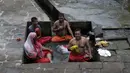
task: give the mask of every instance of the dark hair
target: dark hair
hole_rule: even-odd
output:
[[[80,31],[81,33],[81,29],[78,28],[74,31],[77,32],[75,31]]]
[[[35,17],[32,17],[31,20],[31,22],[34,22],[35,20],[39,20]]]
[[[64,17],[64,14],[63,13],[59,13],[59,17]]]

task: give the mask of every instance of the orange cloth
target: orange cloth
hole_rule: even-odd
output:
[[[73,38],[69,35],[67,35],[62,37],[58,36],[55,36],[52,38],[52,42],[57,42],[68,41],[72,39]]]

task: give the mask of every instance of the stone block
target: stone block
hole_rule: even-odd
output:
[[[130,47],[127,41],[125,40],[121,40],[123,41],[116,41],[117,47],[119,50],[122,50],[130,48]]]
[[[67,69],[63,71],[66,73],[82,73],[82,71],[80,70],[75,70]]]
[[[50,64],[52,63],[40,64],[41,69],[42,68],[55,68],[66,69],[64,68],[69,69],[79,69],[79,63],[74,62],[76,63],[71,63],[67,62],[69,63],[56,63]]]
[[[124,63],[125,67],[126,68],[130,68],[130,63]]]
[[[114,69],[116,68],[112,69],[113,68],[109,69],[101,69],[101,72],[99,73],[123,73],[123,71],[119,69]]]
[[[45,68],[41,70],[36,70],[33,72],[38,73],[40,72],[41,73],[67,73],[67,69],[47,69]]]
[[[124,65],[124,63],[118,62],[104,62],[103,65],[103,69],[116,69],[114,70],[118,69],[121,70],[125,68]]]
[[[14,68],[4,68],[3,70],[2,68],[2,73],[22,73],[22,69]]]
[[[80,63],[80,67],[81,69],[94,68],[98,68],[96,69],[102,68],[102,63],[100,62],[82,62],[84,63]]]
[[[117,62],[121,61],[121,57],[117,55],[109,57],[100,57],[100,61],[105,62]]]
[[[115,42],[116,41],[107,41],[111,43],[110,44],[108,47],[105,47],[109,50],[117,50],[117,46]]]
[[[13,68],[18,67],[19,67],[23,64],[22,63],[21,61],[6,61],[8,62],[4,62],[2,65],[2,67],[12,67],[10,68],[15,67]]]
[[[123,70],[123,73],[130,73],[130,68],[127,68]]]
[[[121,55],[121,60],[124,62],[130,62],[130,56],[128,55]]]
[[[117,54],[120,55],[130,55],[130,50],[116,50]]]
[[[2,61],[6,60],[5,55],[5,50],[1,50],[3,51],[0,51],[0,61]]]
[[[113,56],[117,55],[115,51],[110,51],[111,55]]]
[[[37,72],[39,71],[36,72],[36,69],[26,69],[24,68],[22,72],[25,73],[42,73],[41,71]]]
[[[38,63],[34,63],[32,64],[23,64],[18,67],[20,68],[29,69],[33,68],[31,69],[36,69],[40,67],[40,64]]]
[[[82,73],[100,73],[100,69],[85,69],[80,72]]]
[[[124,64],[120,62],[104,62],[103,65],[103,69],[101,69],[101,73],[122,73],[122,72],[124,68]]]

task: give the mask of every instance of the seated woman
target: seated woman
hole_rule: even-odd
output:
[[[48,63],[52,62],[52,50],[43,46],[38,42],[37,43],[36,38],[37,36],[35,32],[31,32],[28,36],[26,42],[24,44],[24,50],[27,57],[29,59],[35,62],[36,63]]]
[[[51,37],[50,36],[42,37],[41,36],[41,32],[39,28],[36,28],[35,31],[37,35],[37,41],[43,45],[44,44],[50,41],[51,41]]]
[[[80,30],[76,30],[75,33],[75,38],[74,38],[71,40],[70,41],[68,45],[68,48],[71,52],[69,57],[69,61],[72,62],[82,62],[89,61],[92,57],[91,52],[91,48],[89,44],[88,39],[84,38],[86,37],[81,36],[81,34]]]

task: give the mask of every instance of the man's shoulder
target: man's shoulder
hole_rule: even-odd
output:
[[[71,42],[75,41],[75,38],[73,38],[69,41]]]
[[[82,36],[82,40],[87,41],[88,39],[86,37]]]
[[[53,23],[55,24],[59,23],[59,20],[57,20]]]

